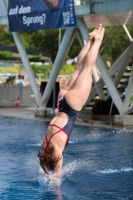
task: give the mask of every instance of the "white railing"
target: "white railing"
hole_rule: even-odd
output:
[[[51,75],[37,74],[36,75],[36,80],[41,82],[42,81],[48,81],[48,80],[50,76]],[[60,79],[65,78],[63,79],[68,79],[72,76],[70,75],[58,75],[58,76],[56,80],[56,81],[60,81]]]

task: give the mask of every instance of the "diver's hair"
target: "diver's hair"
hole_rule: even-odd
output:
[[[42,151],[44,152],[42,154],[41,150],[38,154],[39,159],[40,161],[40,165],[44,171],[45,173],[49,174],[48,171],[54,171],[55,167],[58,162],[62,157],[58,156],[59,157],[53,157],[52,152],[54,151],[52,150],[47,151],[46,149]]]

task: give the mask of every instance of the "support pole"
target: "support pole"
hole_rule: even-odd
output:
[[[125,58],[125,56],[129,48],[129,46],[116,61],[111,67],[108,71],[108,72],[111,78],[115,73],[116,73],[119,68],[119,67],[123,62]],[[95,85],[92,89],[88,99],[85,105],[87,105],[87,103],[91,101],[97,93]],[[104,83],[102,79],[100,81],[101,86],[103,87],[104,85]],[[108,100],[109,95],[108,93],[107,98]],[[116,85],[115,82],[114,84]]]
[[[114,26],[110,32],[109,32],[107,36],[103,38],[102,45],[106,43],[107,40],[108,42],[109,37],[112,37],[110,36],[114,33],[112,32],[115,32],[116,26]]]
[[[127,48],[120,56],[114,63],[110,68],[108,71],[111,77],[113,76],[111,75],[113,75],[118,71],[124,60],[127,52],[129,48],[129,45]]]
[[[133,87],[133,63],[132,65],[132,69],[128,83],[127,91],[126,96],[124,103],[124,107],[125,113],[127,109],[128,109],[130,101],[130,99]]]
[[[113,82],[112,81],[111,77],[110,77],[108,72],[104,65],[104,64],[100,56],[98,55],[97,61],[99,64],[99,68],[102,75],[104,81],[106,85],[108,90],[109,90],[110,96],[111,96],[114,103],[118,109],[120,114],[123,114],[123,105],[119,95],[115,86]]]
[[[21,40],[19,32],[12,32],[12,34],[13,36],[17,47],[21,58],[24,66],[26,70],[31,86],[33,92],[35,96],[36,101],[38,105],[39,106],[40,106],[41,100],[41,95],[38,87],[36,83],[34,74],[29,62],[29,60],[27,56],[27,54]]]
[[[131,113],[132,111],[133,113],[133,103],[126,111],[124,114],[126,115]]]
[[[67,28],[66,30],[60,46],[57,56],[55,60],[55,62],[50,76],[43,95],[41,103],[41,107],[43,107],[45,109],[52,90],[57,77],[64,61],[65,57],[66,56],[68,52],[72,42],[75,34],[74,33],[74,29],[76,28],[72,27],[69,27],[71,28]]]
[[[88,36],[89,38],[88,33],[88,28],[87,28],[85,23],[83,19],[79,18],[77,18],[77,23],[81,33],[84,39],[84,44],[86,44],[88,40]],[[101,99],[105,99],[105,96],[102,88],[100,84],[99,83],[99,77],[98,75],[95,67],[93,67],[93,77],[96,88],[97,91],[99,96]]]
[[[100,54],[110,42],[111,40],[112,42],[112,40],[119,31],[121,28],[122,27],[118,27],[116,31],[114,31],[113,35],[109,38],[105,44],[103,45],[102,46],[100,50]]]
[[[111,76],[115,74],[117,71],[118,70],[117,76],[115,77],[114,81],[114,85],[117,87],[122,77],[126,67],[132,54],[133,48],[132,42],[128,47],[117,60],[112,66],[109,70],[109,73]],[[109,92],[107,95],[107,99],[109,96]]]
[[[61,28],[59,28],[59,32],[58,45],[58,50],[60,48],[61,40]]]
[[[82,48],[85,44],[85,42],[79,29],[77,29],[77,34],[80,45]]]
[[[131,41],[132,43],[133,39],[126,26],[127,25],[123,25],[123,27],[128,36],[130,41]]]
[[[118,71],[117,75],[114,80],[114,84],[117,86],[119,83],[121,79],[121,77],[122,77],[124,72],[126,68],[133,53],[133,42],[131,42],[126,52],[125,56],[124,56],[122,61],[119,66],[120,66]]]

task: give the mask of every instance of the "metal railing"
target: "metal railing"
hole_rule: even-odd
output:
[[[51,75],[38,74],[37,73],[35,78],[36,80],[41,82],[42,81],[48,81],[48,80],[50,76]],[[56,81],[61,81],[59,80],[63,78],[68,80],[70,80],[68,79],[72,76],[70,75],[58,75]]]

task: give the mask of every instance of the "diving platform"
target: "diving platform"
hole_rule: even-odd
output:
[[[129,62],[131,62],[133,54],[133,41],[132,36],[128,30],[127,25],[133,25],[133,1],[131,0],[75,0],[75,12],[77,20],[77,26],[67,28],[63,37],[59,50],[57,54],[51,74],[43,95],[41,96],[35,81],[33,72],[29,63],[27,55],[18,32],[12,32],[17,47],[28,76],[30,81],[31,85],[37,104],[37,112],[43,113],[41,112],[46,109],[46,106],[53,88],[54,84],[68,52],[76,35],[78,38],[82,49],[88,40],[88,28],[94,28],[97,24],[101,23],[105,27],[113,26],[113,31],[106,36],[103,41],[104,43],[100,52],[105,49],[108,43],[112,41],[113,37],[117,34],[121,27],[125,30],[125,34],[128,36],[130,44],[128,46],[122,53],[116,61],[112,64],[108,70],[107,69],[99,53],[96,63],[101,73],[101,77],[100,80],[95,68],[93,71],[93,79],[94,85],[88,98],[87,105],[97,94],[101,100],[107,100],[109,96],[111,97],[121,116],[122,115],[127,115],[133,112],[133,105],[130,105],[130,100],[131,94],[133,87],[133,65],[132,67],[130,76],[127,85],[127,92],[124,100],[122,100],[117,90],[117,88]],[[8,26],[7,10],[7,0],[2,0],[0,3],[0,24],[4,24]],[[106,85],[108,91],[109,92],[105,95],[102,87]],[[112,76],[116,75],[113,81],[112,80]],[[111,38],[108,37],[112,34]]]
[[[94,28],[98,23],[102,23],[104,27],[109,26],[119,26],[124,24],[126,25],[133,24],[133,1],[131,0],[80,0],[75,0],[75,13],[77,17],[81,17],[84,21],[85,22],[87,27],[90,28]],[[7,0],[2,0],[0,3],[0,24],[3,24],[8,25],[7,11],[6,6],[7,8],[8,4]]]
[[[133,1],[131,0],[91,0],[89,1],[81,1],[81,3],[82,4],[75,6],[75,10],[76,16],[81,17],[82,17],[88,28],[94,28],[98,23],[102,23],[104,27],[109,26],[119,26],[124,24],[126,25],[133,24]]]

